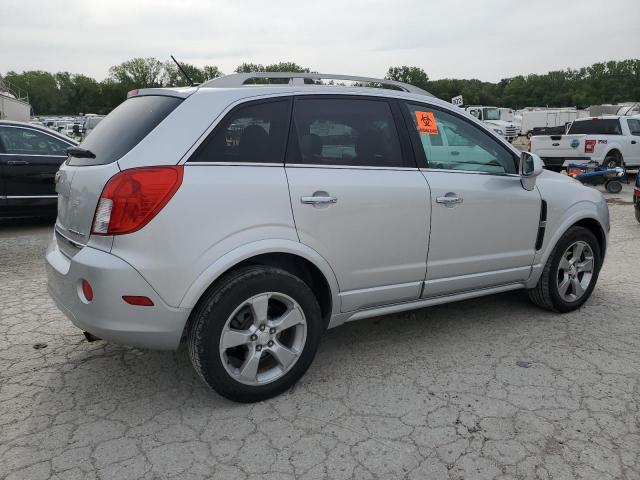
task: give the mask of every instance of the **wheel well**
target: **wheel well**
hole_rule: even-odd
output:
[[[303,258],[293,254],[285,253],[268,253],[255,256],[247,259],[235,265],[222,275],[224,275],[239,268],[254,265],[262,265],[280,268],[296,276],[305,282],[310,288],[316,297],[320,306],[322,317],[327,327],[332,311],[332,296],[330,287],[325,277],[319,269],[311,262]]]
[[[615,156],[619,159],[621,159],[623,158],[621,152],[615,148],[611,150],[605,155],[605,158],[611,156]]]
[[[598,241],[600,249],[601,255],[604,258],[606,247],[606,237],[604,231],[602,227],[598,221],[592,218],[585,218],[575,223],[573,226],[579,226],[587,229],[592,232]]]

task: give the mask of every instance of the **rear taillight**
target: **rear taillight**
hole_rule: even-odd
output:
[[[587,153],[593,153],[595,149],[596,141],[597,140],[585,140],[585,145],[584,152]]]
[[[531,152],[531,140],[528,141],[527,150],[529,152]]]
[[[178,189],[181,184],[183,176],[183,166],[160,166],[136,168],[123,171],[112,177],[105,185],[96,209],[92,230],[92,234],[103,235],[117,235],[135,232],[145,226],[169,201]]]

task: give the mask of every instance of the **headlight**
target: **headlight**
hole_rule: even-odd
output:
[[[493,130],[500,135],[504,135],[504,134],[503,130],[494,128]]]

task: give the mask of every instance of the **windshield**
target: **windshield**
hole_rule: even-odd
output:
[[[500,120],[500,112],[498,108],[484,108],[484,120]]]
[[[131,98],[122,103],[108,115],[100,120],[92,131],[80,145],[81,148],[88,150],[95,155],[95,159],[70,157],[69,165],[102,165],[114,162],[122,157],[138,144],[145,137],[171,112],[181,103],[182,99],[168,96],[146,95]]]

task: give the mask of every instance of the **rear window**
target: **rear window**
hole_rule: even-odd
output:
[[[593,134],[616,135],[621,135],[621,128],[618,119],[596,119],[594,120],[588,120],[574,121],[571,126],[568,133],[571,134]]]
[[[69,165],[102,165],[111,163],[121,158],[140,142],[145,137],[170,113],[181,103],[182,99],[168,96],[145,96],[131,98],[122,103],[107,116],[100,121],[82,143],[80,147],[89,150],[95,154],[96,158],[70,158]]]

